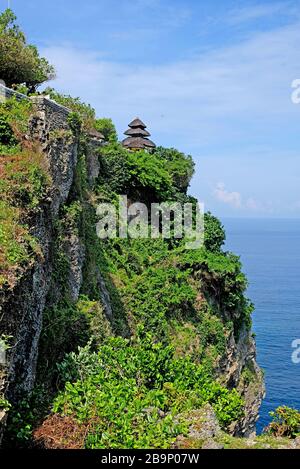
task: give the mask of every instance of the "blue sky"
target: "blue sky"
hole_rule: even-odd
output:
[[[190,192],[204,202],[207,208],[220,216],[249,217],[300,217],[300,104],[296,105],[291,102],[292,81],[300,77],[300,1],[174,0],[51,0],[11,0],[11,5],[30,41],[36,44],[57,68],[57,79],[52,85],[60,91],[80,97],[96,108],[98,116],[109,116],[115,121],[121,139],[130,119],[138,115],[147,123],[155,143],[174,147],[191,154],[196,162],[196,171]],[[7,0],[0,0],[1,10],[7,6]]]

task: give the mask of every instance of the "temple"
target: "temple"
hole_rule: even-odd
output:
[[[146,126],[139,118],[135,118],[129,125],[129,129],[124,133],[127,137],[122,143],[124,147],[130,150],[142,150],[140,149],[146,150],[153,149],[157,146],[149,139],[150,133],[146,130]]]

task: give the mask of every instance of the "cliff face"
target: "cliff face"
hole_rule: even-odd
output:
[[[100,299],[95,307],[99,314],[88,319],[99,337],[103,331],[112,328],[125,336],[134,330],[135,319],[131,318],[133,295],[127,307],[126,301],[119,298],[120,291],[125,291],[124,299],[128,293],[123,284],[121,278],[117,279],[115,274],[108,276],[106,264],[93,259],[93,236],[85,229],[80,228],[84,211],[93,195],[94,184],[100,172],[105,170],[100,164],[98,152],[99,144],[87,138],[84,145],[84,161],[80,162],[82,143],[69,125],[69,111],[44,98],[34,98],[34,112],[31,118],[28,138],[37,142],[43,155],[47,171],[51,179],[47,194],[29,221],[31,234],[37,239],[41,252],[31,267],[26,271],[12,288],[3,288],[0,293],[1,334],[11,337],[10,348],[7,353],[7,363],[2,369],[0,385],[10,403],[14,406],[23,395],[32,391],[35,384],[38,358],[46,361],[40,364],[46,374],[53,355],[58,362],[64,357],[41,338],[42,330],[51,327],[51,314],[65,303],[75,305],[80,295],[87,290],[86,284],[93,284],[92,288],[97,290],[94,296]],[[207,288],[209,278],[201,261],[193,278],[189,280],[198,296],[199,308],[199,318],[204,321],[209,307],[215,307],[217,320],[224,325],[224,351],[213,358],[216,379],[230,389],[236,388],[245,400],[245,412],[238,422],[233,422],[229,428],[231,434],[247,436],[253,432],[264,391],[262,374],[256,362],[255,344],[250,331],[236,305],[228,310],[218,296]],[[84,319],[81,315],[73,320],[68,318],[76,336],[85,334]],[[64,338],[62,333],[61,342],[67,342],[61,349],[68,352],[76,349],[78,342],[72,343],[72,334]],[[83,173],[87,184],[85,200],[80,197],[80,179]],[[238,333],[226,324],[235,321],[240,323]],[[180,307],[184,318],[184,310],[189,301],[184,298]],[[187,329],[196,327],[193,322],[183,319]],[[199,344],[193,336],[191,343],[195,339],[194,351],[197,356]],[[172,324],[169,333],[174,336],[174,343],[179,340],[173,330]],[[143,275],[144,266],[137,263],[137,271]],[[87,217],[96,215],[89,205]],[[1,419],[3,425],[7,416],[2,411]],[[130,312],[127,318],[124,303]],[[80,222],[76,222],[78,210]],[[137,282],[142,283],[142,276]],[[141,296],[141,303],[146,303]]]
[[[55,289],[52,276],[56,257],[56,241],[55,225],[59,216],[59,212],[67,201],[71,188],[74,183],[78,149],[78,139],[72,132],[68,122],[69,111],[63,107],[45,98],[34,98],[34,112],[30,120],[28,137],[33,141],[37,142],[44,157],[44,163],[52,181],[48,190],[47,198],[42,201],[39,208],[30,220],[30,232],[38,241],[41,251],[33,266],[23,275],[12,289],[0,289],[0,296],[1,334],[13,339],[6,354],[6,364],[2,366],[2,373],[0,386],[11,403],[17,403],[19,398],[33,389],[35,382],[40,337],[43,323],[43,314],[50,288]],[[68,282],[70,295],[73,301],[77,301],[82,281],[82,269],[84,261],[85,250],[83,242],[79,239],[78,235],[71,230],[64,233],[63,249],[69,261]],[[98,160],[96,153],[97,143],[91,141],[87,155],[90,169],[89,177],[92,183],[99,169]],[[6,418],[4,411],[1,417],[3,424]]]
[[[239,422],[232,425],[231,430],[234,435],[244,436],[248,437],[255,432],[255,427],[258,417],[261,404],[265,394],[265,390],[263,374],[256,361],[256,345],[251,333],[244,325],[237,340],[232,333],[229,338],[225,357],[221,361],[219,371],[220,375],[225,381],[227,385],[235,387],[243,397],[245,402],[245,415]]]

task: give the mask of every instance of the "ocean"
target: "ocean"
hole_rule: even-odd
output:
[[[257,359],[259,364],[264,371],[267,393],[261,408],[257,429],[258,434],[270,421],[269,412],[281,405],[285,405],[300,409],[300,364],[293,363],[292,358],[293,349],[292,342],[296,339],[300,339],[300,220],[222,219],[227,234],[226,249],[240,255],[244,271],[249,281],[248,297],[255,303],[255,311],[253,317],[253,329],[256,335],[257,353]]]

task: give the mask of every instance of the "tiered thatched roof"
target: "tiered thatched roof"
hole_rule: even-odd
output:
[[[128,137],[124,140],[123,140],[122,144],[125,148],[133,150],[138,149],[148,149],[155,148],[156,145],[149,139],[150,133],[146,130],[146,126],[139,118],[135,118],[129,125],[129,129],[125,133]]]

